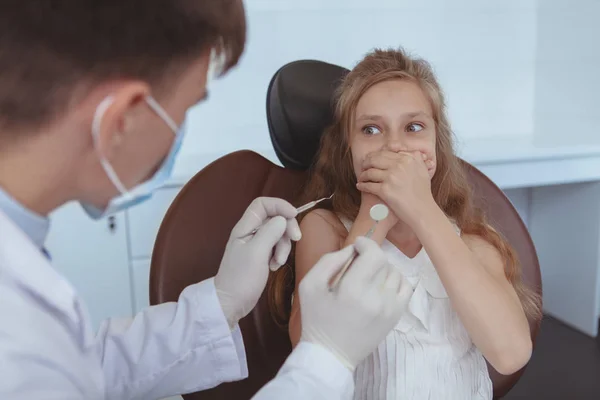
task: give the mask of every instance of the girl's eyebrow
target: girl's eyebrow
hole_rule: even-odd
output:
[[[364,114],[360,116],[355,120],[358,121],[368,120],[371,121],[378,121],[383,119],[381,116],[377,115],[372,115]]]
[[[421,111],[413,111],[407,112],[402,114],[402,118],[411,119],[419,117],[425,117],[432,120],[434,119],[427,112],[419,110]],[[384,120],[382,116],[374,114],[363,114],[356,118],[356,122],[365,121],[379,121]]]

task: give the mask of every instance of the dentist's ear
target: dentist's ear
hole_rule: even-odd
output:
[[[136,109],[141,106],[145,106],[145,99],[150,93],[150,88],[146,83],[138,81],[131,81],[117,84],[111,91],[96,107],[91,127],[96,149],[105,159],[110,160],[118,150],[123,139],[132,129]]]

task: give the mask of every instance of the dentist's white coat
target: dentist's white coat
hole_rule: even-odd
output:
[[[191,286],[184,290],[178,302],[151,307],[131,319],[111,320],[105,322],[97,333],[93,333],[85,306],[73,288],[50,264],[30,239],[0,210],[0,399],[21,400],[95,400],[156,399],[211,388],[223,382],[244,379],[248,373],[243,343],[239,327],[230,332],[218,301],[212,279]],[[276,378],[255,396],[255,400],[340,399],[352,398],[353,382],[351,373],[327,351],[315,345],[301,343],[287,360]]]

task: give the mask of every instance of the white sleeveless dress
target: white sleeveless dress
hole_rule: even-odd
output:
[[[378,347],[376,351],[366,358],[355,370],[355,400],[491,400],[493,396],[493,388],[484,357],[472,342],[466,330],[452,306],[435,268],[424,248],[411,260],[386,239],[381,246],[392,264],[399,268],[415,290],[408,304],[408,311],[401,319],[395,328]],[[351,223],[341,220],[349,231]]]

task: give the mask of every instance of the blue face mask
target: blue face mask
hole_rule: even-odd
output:
[[[171,175],[177,155],[182,145],[185,122],[179,128],[177,125],[160,105],[151,97],[147,97],[146,101],[148,105],[169,127],[173,132],[175,136],[171,149],[159,168],[151,178],[129,190],[127,190],[108,161],[102,157],[100,159],[101,164],[106,174],[115,187],[117,188],[120,194],[111,199],[107,207],[103,210],[89,204],[81,203],[82,207],[92,219],[99,219],[105,216],[111,215],[136,205],[151,198],[153,193],[158,189],[164,185]],[[100,124],[105,113],[113,101],[113,97],[109,97],[102,101],[97,108],[92,125],[92,134],[95,146],[97,147],[100,130]]]

